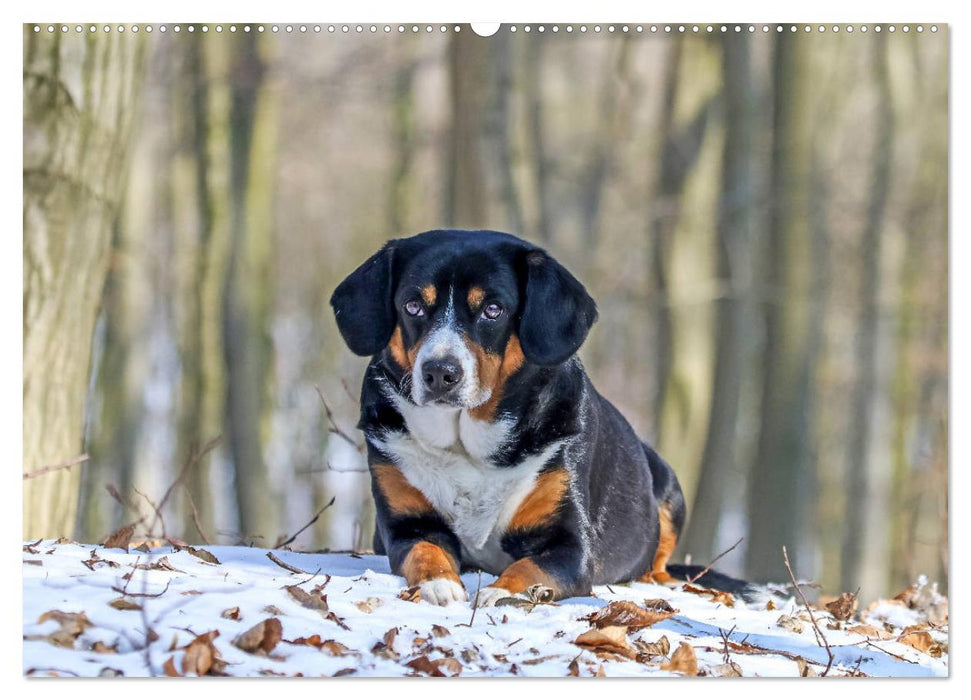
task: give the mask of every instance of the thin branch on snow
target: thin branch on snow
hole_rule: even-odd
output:
[[[786,548],[784,545],[782,550],[784,562],[793,584],[805,607],[809,615],[817,637],[817,642],[820,646],[824,646],[828,656],[828,662],[826,668],[821,675],[826,676],[832,667],[834,660],[834,655],[825,636],[819,626],[805,596],[802,592],[791,567]]]
[[[733,545],[715,557],[700,573],[693,577],[687,578],[688,582],[693,584],[709,572],[717,561],[732,551],[742,542],[744,538],[739,538]]]
[[[282,568],[296,574],[308,575],[308,572],[288,564],[280,559],[271,552],[267,551],[266,555],[270,560]]]

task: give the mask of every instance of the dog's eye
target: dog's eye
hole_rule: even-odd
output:
[[[502,314],[503,310],[501,306],[494,303],[490,303],[483,309],[482,316],[488,319],[493,320],[497,319]]]
[[[424,310],[422,304],[416,300],[410,300],[404,304],[404,311],[411,316],[415,317],[424,315]]]

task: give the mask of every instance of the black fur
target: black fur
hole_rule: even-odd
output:
[[[499,576],[510,562],[527,558],[554,581],[558,598],[587,593],[591,585],[630,581],[651,572],[660,536],[659,507],[663,506],[671,516],[675,536],[679,536],[686,518],[685,500],[674,472],[651,447],[641,441],[617,409],[596,391],[575,355],[597,318],[596,305],[581,283],[543,250],[514,236],[491,231],[434,231],[390,242],[341,283],[331,299],[342,335],[353,352],[372,356],[362,386],[360,427],[368,440],[368,464],[401,464],[401,454],[389,447],[388,439],[417,439],[402,412],[416,405],[411,393],[417,373],[401,363],[401,352],[417,349],[433,329],[448,321],[467,343],[490,357],[503,356],[517,337],[524,357],[498,391],[491,420],[501,420],[511,426],[507,438],[494,446],[481,468],[498,476],[557,446],[541,470],[565,470],[572,484],[559,503],[541,518],[524,527],[507,527],[498,540],[508,562],[501,567],[457,534],[462,524],[431,507],[420,512],[394,512],[375,479],[373,488],[377,512],[374,551],[387,554],[396,573],[411,547],[422,540],[438,545],[464,568],[482,568]],[[482,319],[480,308],[463,302],[472,289],[484,292],[486,301],[504,309],[499,319]],[[402,310],[430,285],[438,291],[435,304],[422,303],[422,312],[416,317]],[[745,584],[711,572],[700,583],[715,582],[723,587]],[[401,347],[396,351],[387,344],[399,326]],[[455,442],[456,455],[468,448]],[[670,567],[675,574],[694,570]]]

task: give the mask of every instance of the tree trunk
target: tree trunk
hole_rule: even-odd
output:
[[[765,338],[759,434],[755,462],[750,470],[748,484],[749,529],[746,553],[746,575],[756,580],[787,580],[780,549],[787,545],[796,571],[806,576],[807,553],[799,551],[803,503],[806,495],[800,492],[801,475],[808,468],[809,420],[808,391],[809,377],[807,304],[809,300],[808,275],[814,264],[810,251],[807,198],[808,142],[805,131],[807,121],[805,101],[807,86],[803,79],[802,38],[784,34],[776,36],[773,69],[773,129],[770,171],[770,202],[766,257],[763,263],[762,279]]]
[[[631,50],[632,42],[629,35],[620,37],[616,53],[610,52],[606,61],[606,69],[601,77],[602,89],[598,100],[601,106],[597,134],[588,157],[580,208],[585,259],[591,268],[598,247],[600,218],[604,194],[615,160],[615,152],[626,130],[626,125],[630,118],[630,88]]]
[[[541,245],[550,246],[554,243],[553,232],[554,228],[553,214],[550,203],[549,180],[549,155],[544,132],[545,121],[543,91],[543,67],[545,40],[541,35],[537,35],[525,40],[524,79],[527,119],[536,203],[535,222],[536,237]]]
[[[208,370],[206,360],[215,350],[207,340],[205,329],[209,318],[219,313],[206,289],[211,285],[214,219],[210,174],[209,73],[207,68],[205,45],[207,37],[197,32],[180,38],[184,62],[173,98],[180,107],[177,116],[179,155],[175,176],[180,195],[174,206],[184,208],[179,218],[187,223],[179,228],[179,266],[182,319],[179,330],[179,351],[181,371],[181,387],[177,429],[180,465],[218,433],[213,420],[206,410],[207,396],[217,388],[218,383]],[[202,536],[211,537],[214,530],[214,501],[209,483],[209,459],[197,460],[184,482],[190,502],[183,507],[183,537],[189,541],[199,541]]]
[[[140,37],[114,33],[78,36],[32,32],[24,27],[24,245],[23,308],[24,356],[23,471],[29,472],[70,459],[81,453],[93,331],[107,272],[112,224],[117,217],[144,50]],[[82,465],[23,481],[23,537],[28,538],[71,536],[74,530]]]
[[[686,124],[679,128],[675,116],[682,76],[681,66],[684,43],[681,38],[671,38],[666,60],[660,134],[662,144],[648,230],[651,251],[648,273],[648,296],[651,313],[651,327],[656,333],[652,348],[655,357],[652,405],[650,415],[653,421],[653,434],[658,445],[662,442],[664,417],[673,366],[674,323],[672,315],[669,276],[674,235],[680,219],[684,186],[688,175],[698,160],[713,100],[706,101]]]
[[[870,447],[875,396],[877,391],[877,369],[880,275],[883,228],[890,186],[894,126],[885,35],[879,34],[873,38],[875,79],[879,97],[872,165],[869,208],[861,242],[862,267],[859,291],[859,316],[856,326],[856,359],[857,379],[853,386],[850,399],[851,413],[847,454],[848,482],[841,567],[841,586],[843,590],[855,590],[860,584],[868,539],[867,534],[871,520],[867,511],[873,508],[873,494],[869,493],[870,485]]]
[[[725,135],[722,158],[721,194],[717,227],[717,278],[726,292],[716,303],[714,380],[707,436],[684,548],[695,560],[706,561],[716,554],[714,550],[723,503],[732,481],[737,478],[735,460],[738,407],[745,364],[745,331],[746,311],[743,288],[751,280],[748,259],[753,194],[750,164],[753,123],[750,115],[751,85],[748,36],[728,35],[722,40]]]
[[[523,218],[517,189],[513,176],[512,153],[508,127],[511,72],[508,60],[509,38],[507,32],[486,39],[467,29],[451,37],[448,53],[448,62],[452,113],[446,173],[445,225],[467,228],[505,228],[515,233],[522,233]]]
[[[226,411],[228,439],[234,467],[234,484],[242,539],[260,537],[271,546],[279,532],[276,496],[272,488],[263,455],[262,420],[270,358],[270,341],[267,330],[267,313],[272,299],[269,286],[271,237],[269,233],[268,208],[265,198],[270,195],[269,168],[264,159],[267,148],[266,124],[259,123],[264,68],[256,34],[245,34],[233,39],[230,50],[229,204],[230,246],[224,294],[223,321],[223,340],[227,374]]]

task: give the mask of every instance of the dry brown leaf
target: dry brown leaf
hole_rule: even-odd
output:
[[[61,626],[58,630],[48,635],[40,635],[39,637],[48,641],[54,645],[69,648],[74,648],[74,642],[80,634],[93,625],[83,612],[79,613],[68,613],[57,610],[53,610],[43,613],[38,619],[38,625],[48,620],[53,620]]]
[[[396,598],[409,602],[414,602],[416,603],[421,601],[420,586],[414,586],[409,588],[403,589]]]
[[[818,675],[815,671],[803,657],[797,657],[796,661],[799,671],[800,677],[817,677]]]
[[[451,634],[450,630],[440,625],[436,624],[432,626],[432,635],[437,638],[448,636]]]
[[[115,609],[123,611],[132,611],[141,610],[142,606],[135,602],[128,599],[122,596],[112,600],[108,604]]]
[[[862,635],[872,639],[888,640],[894,636],[884,630],[882,630],[867,624],[860,624],[849,628],[845,631]]]
[[[627,626],[606,626],[600,629],[594,628],[581,634],[574,640],[574,644],[597,653],[601,652],[614,653],[630,659],[635,658],[636,653],[627,640],[626,636],[627,632]]]
[[[213,630],[194,638],[185,648],[185,654],[182,661],[182,670],[183,674],[193,673],[199,676],[206,675],[218,667],[215,662],[220,658],[220,654],[213,644],[213,640],[220,635],[218,630]]]
[[[579,666],[577,658],[574,658],[568,666],[568,677],[579,677]]]
[[[844,621],[848,620],[853,617],[857,609],[858,603],[857,597],[854,593],[844,592],[836,598],[828,602],[820,601],[823,605],[837,620]]]
[[[371,613],[383,604],[383,602],[380,598],[374,597],[370,597],[365,600],[355,602],[355,606],[361,611],[367,614]]]
[[[460,662],[453,658],[446,658],[434,660],[430,660],[426,655],[422,655],[404,664],[418,672],[427,674],[436,677],[458,676],[462,668]]]
[[[658,622],[668,618],[675,614],[674,609],[664,610],[658,610],[643,608],[630,601],[614,601],[598,611],[581,619],[591,622],[595,627],[600,628],[611,626],[626,626],[633,632],[653,625]]]
[[[935,642],[929,633],[917,625],[906,627],[899,639],[900,642],[924,653],[928,653],[935,644]]]
[[[634,646],[638,653],[637,661],[643,662],[650,660],[653,657],[666,657],[670,652],[670,642],[666,636],[663,636],[655,642],[648,642],[641,640],[634,640]]]
[[[766,602],[765,609],[765,610],[770,611],[778,609],[775,603],[772,599],[770,599]]]
[[[741,677],[743,676],[741,668],[736,662],[730,662],[710,667],[708,670],[708,675],[716,677]]]
[[[117,653],[117,641],[115,645],[109,646],[100,640],[96,640],[92,646],[91,651],[95,653],[113,654]]]
[[[174,657],[170,657],[163,665],[163,670],[166,676],[173,677],[179,677],[183,676],[178,671],[175,666]]]
[[[394,642],[398,632],[398,628],[390,628],[384,635],[382,641],[376,643],[371,649],[371,653],[383,658],[386,658],[397,661],[400,655],[394,649]]]
[[[320,647],[322,651],[327,651],[332,656],[347,656],[357,654],[355,652],[339,642],[331,639],[323,642]]]
[[[803,622],[797,618],[786,615],[783,615],[778,618],[777,623],[778,626],[788,630],[797,634],[801,634],[804,630]]]
[[[276,606],[271,604],[264,607],[261,612],[271,615],[275,616],[279,616],[285,613]]]
[[[293,640],[282,640],[287,643],[293,645],[311,646],[320,649],[323,643],[320,635],[315,634],[310,637],[299,637]]]
[[[181,548],[205,562],[218,565],[222,563],[211,553],[207,550],[190,546],[186,546]]]
[[[661,664],[661,669],[664,670],[678,672],[691,676],[696,676],[698,673],[698,663],[696,654],[692,646],[685,642],[681,642],[678,648],[671,656],[670,660]]]
[[[596,677],[607,677],[607,675],[605,671],[605,668],[603,663],[601,663],[598,668],[595,674],[593,675]]]
[[[326,616],[329,611],[329,607],[327,603],[327,597],[319,593],[309,593],[295,585],[289,585],[284,588],[293,599],[305,608],[319,612],[322,616]]]
[[[272,651],[282,639],[282,624],[278,618],[272,617],[258,623],[232,640],[232,644],[238,648],[250,653],[259,653],[266,654]]]
[[[735,606],[735,600],[731,593],[721,591],[715,591],[711,599],[712,602],[719,603],[732,608]]]
[[[225,609],[221,613],[221,617],[227,619],[238,621],[241,619],[240,610],[241,609],[237,606]]]
[[[129,545],[137,523],[133,522],[115,531],[102,541],[101,545],[106,548],[115,548],[124,549],[127,554],[129,549]]]

